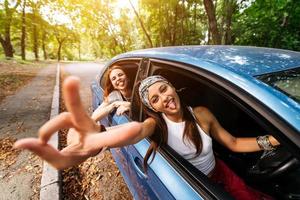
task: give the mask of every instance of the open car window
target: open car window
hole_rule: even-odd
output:
[[[196,73],[185,70],[183,66],[170,64],[165,62],[153,61],[151,64],[150,74],[153,75],[159,74],[167,78],[178,91],[179,95],[184,102],[191,107],[200,106],[205,106],[214,114],[222,126],[233,135],[237,137],[256,137],[260,135],[270,134],[274,133],[276,138],[282,134],[271,124],[248,105],[237,97],[233,95],[222,87],[196,74]],[[300,195],[300,186],[299,182],[300,174],[299,162],[286,147],[282,145],[274,151],[265,152],[243,153],[233,153],[214,141],[213,147],[216,157],[222,160],[238,175],[248,184],[255,189],[275,197],[279,197],[286,200],[289,194],[291,196]],[[166,157],[174,166],[185,171],[184,176],[195,179],[195,172],[197,175],[197,169],[187,164],[179,164],[173,160],[178,160],[178,155],[174,155],[168,147],[161,150]],[[194,187],[203,187],[202,183],[205,179],[197,177]],[[209,190],[213,190],[211,187]]]
[[[121,66],[129,80],[129,88],[130,86],[132,91],[133,90],[134,84],[136,77],[138,69],[140,63],[140,59],[131,59],[129,60],[124,60],[116,62],[107,67],[102,75],[102,76],[99,81],[100,87],[104,89],[106,87],[107,77],[108,77],[107,74],[108,73],[110,68],[116,65]],[[119,92],[114,91],[109,94],[108,99],[112,102],[117,100],[121,100],[122,98]]]
[[[139,60],[135,59],[137,60],[126,60],[117,62],[112,64],[108,67],[107,67],[100,80],[100,86],[103,88],[105,88],[106,79],[109,68],[113,67],[114,65],[118,65],[122,67],[124,70],[124,71],[128,77],[129,78],[131,87],[133,87],[133,86],[135,79],[139,64]]]

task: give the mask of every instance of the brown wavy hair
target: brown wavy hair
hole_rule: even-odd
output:
[[[110,77],[111,72],[115,69],[119,69],[123,71],[127,78],[128,78],[127,72],[126,72],[122,66],[116,65],[112,65],[114,66],[110,67],[106,73],[105,78],[105,83],[104,96],[105,98],[109,96],[108,95],[114,90],[114,88],[111,82]]]
[[[160,113],[155,112],[144,105],[142,103],[142,106],[143,110],[147,117],[151,117],[156,120],[156,125],[154,133],[150,136],[151,142],[150,146],[148,149],[144,158],[143,164],[145,171],[147,171],[148,165],[148,161],[151,155],[152,155],[152,159],[151,159],[150,163],[153,161],[157,150],[163,145],[167,144],[168,136],[167,124]],[[196,156],[200,155],[200,154],[202,150],[202,140],[198,129],[196,120],[188,108],[188,107],[185,103],[180,100],[181,108],[183,109],[183,118],[185,122],[184,132],[183,135],[183,139],[182,137],[183,142],[187,140],[187,141],[192,143],[196,149]],[[138,91],[136,89],[136,95],[138,95]],[[140,82],[137,87],[135,88],[139,88],[139,87]],[[178,93],[180,99],[180,93]]]

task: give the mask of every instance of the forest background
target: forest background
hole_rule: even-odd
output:
[[[0,59],[39,60],[85,60],[108,59],[117,54],[137,49],[167,46],[190,45],[206,45],[215,44],[271,47],[300,51],[300,0],[294,0],[89,0],[85,1],[81,0],[0,0]]]

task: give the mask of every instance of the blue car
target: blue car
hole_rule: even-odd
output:
[[[222,126],[232,134],[239,137],[254,137],[268,133],[273,135],[281,144],[277,149],[270,151],[247,153],[234,153],[217,143],[212,144],[216,157],[221,159],[244,180],[248,185],[277,199],[300,199],[300,58],[300,53],[286,50],[266,48],[235,46],[181,46],[149,49],[134,51],[116,56],[107,64],[95,82],[91,85],[93,96],[93,109],[97,108],[103,100],[104,77],[107,70],[110,66],[117,64],[123,66],[129,72],[129,77],[132,82],[137,82],[151,75],[159,74],[167,78],[180,93],[185,102],[191,106],[205,106],[215,115]],[[143,168],[143,159],[151,140],[146,138],[136,144],[110,150],[135,200],[136,199],[233,199],[220,185],[215,184],[167,145],[159,149],[147,172]],[[131,99],[132,109],[130,113],[119,116],[112,113],[100,122],[106,126],[116,125],[134,121],[142,121],[145,117],[140,105],[138,96],[134,93]]]

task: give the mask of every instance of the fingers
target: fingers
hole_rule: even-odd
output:
[[[14,148],[22,149],[26,149],[31,151],[46,161],[53,166],[58,169],[62,168],[66,159],[65,158],[58,150],[47,144],[42,144],[38,139],[34,138],[25,138],[27,139],[22,139],[17,141],[14,145]]]
[[[125,106],[121,105],[123,106],[118,107],[116,114],[119,115],[121,115],[130,110],[129,109],[129,108]]]
[[[67,136],[67,144],[68,146],[74,144],[78,144],[80,141],[81,137],[80,133],[79,133],[75,130],[72,128],[70,129],[69,130]]]
[[[63,84],[63,94],[66,106],[68,111],[72,113],[72,115],[76,122],[79,122],[87,118],[88,116],[84,109],[84,107],[81,101],[79,91],[80,82],[79,78],[72,76],[66,78]]]
[[[62,113],[57,116],[44,124],[39,130],[39,137],[41,144],[46,144],[52,135],[59,130],[63,128],[70,128],[72,125],[71,114],[66,112],[65,112],[63,113]]]

